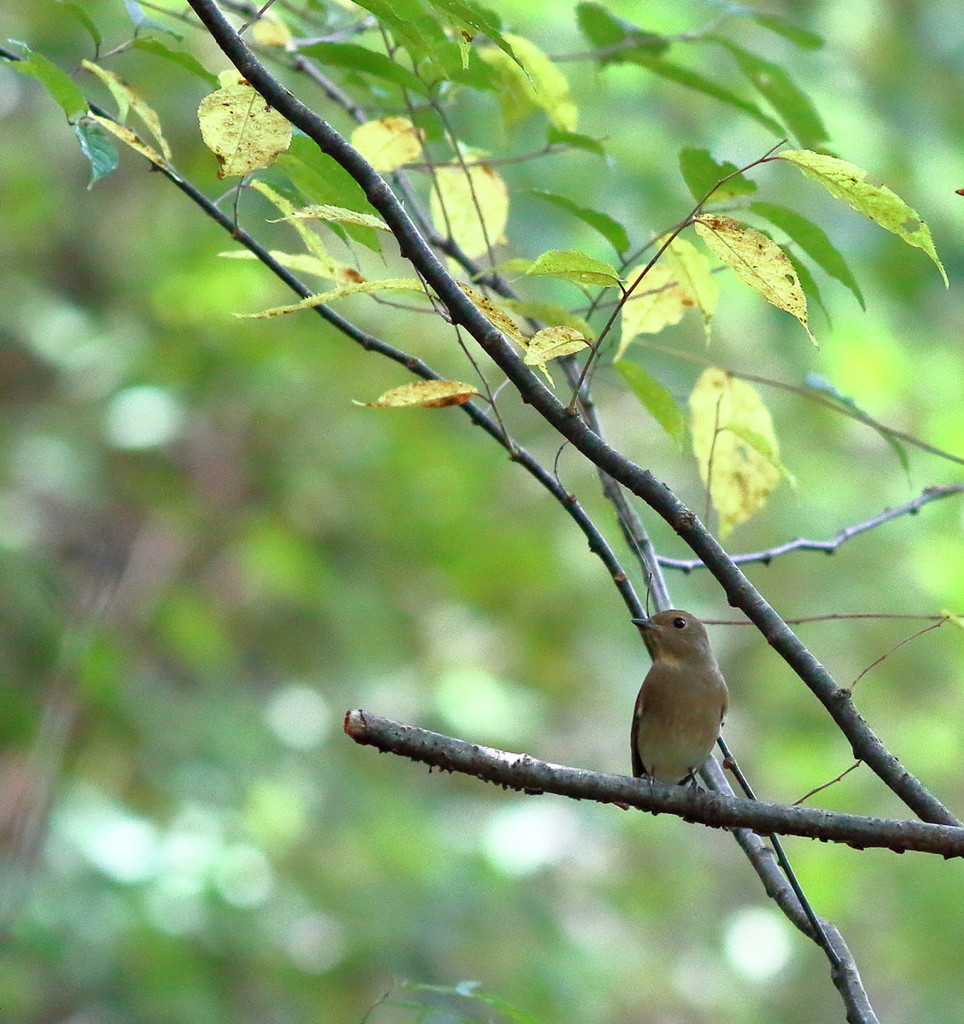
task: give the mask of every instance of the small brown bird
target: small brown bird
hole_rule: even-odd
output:
[[[640,630],[653,662],[637,696],[631,728],[632,773],[636,777],[648,775],[665,782],[682,783],[692,779],[709,755],[718,737],[727,706],[728,691],[703,625],[696,617],[685,611],[670,609],[646,619],[632,619]]]

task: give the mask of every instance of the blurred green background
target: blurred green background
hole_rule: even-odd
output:
[[[418,1012],[390,1004],[403,980],[450,986],[471,979],[546,1023],[842,1021],[824,958],[772,910],[746,861],[728,836],[677,821],[499,790],[357,747],[340,730],[350,706],[562,763],[627,773],[629,713],[648,659],[606,575],[562,510],[457,410],[382,412],[352,406],[408,379],[399,367],[363,351],[310,315],[240,322],[230,314],[291,301],[261,266],[216,258],[231,241],[138,156],[122,152],[120,169],[88,190],[89,169],[61,112],[37,84],[0,65],[0,446],[0,854],[3,868],[0,1018],[33,1024],[410,1021]],[[818,221],[848,258],[868,301],[866,314],[836,282],[820,278],[830,322],[815,313],[816,350],[796,324],[726,276],[710,351],[695,317],[655,339],[663,347],[794,384],[816,371],[882,422],[960,454],[964,448],[961,270],[964,23],[952,3],[826,1],[767,5],[827,39],[823,49],[802,50],[745,18],[728,18],[721,32],[789,70],[827,120],[831,148],[895,190],[928,221],[952,283],[947,291],[927,258],[826,197],[790,168],[761,169],[759,198],[791,206]],[[599,236],[524,191],[544,187],[617,216],[639,242],[677,222],[691,207],[675,154],[692,145],[742,165],[777,141],[735,110],[634,67],[564,61],[586,134],[604,139],[610,161],[578,152],[503,167],[513,200],[508,243],[520,255],[576,246],[610,259]],[[788,841],[789,853],[816,908],[844,931],[882,1021],[959,1021],[964,1003],[962,866],[957,862]],[[734,532],[729,550],[750,550],[802,536],[825,538],[935,484],[961,481],[961,466],[909,449],[909,473],[874,431],[772,387],[762,390],[798,488],[781,485],[764,514]],[[951,498],[823,554],[794,553],[748,573],[782,614],[964,612],[962,501]],[[821,707],[752,629],[716,626],[711,634],[733,694],[726,736],[762,798],[791,801],[850,765],[850,750]],[[948,624],[899,649],[860,681],[855,700],[885,743],[953,809],[964,809],[964,637]],[[181,171],[211,197],[226,190],[196,130],[203,81],[143,52],[100,58],[157,107]],[[679,453],[607,368],[595,388],[608,436],[702,515],[705,499],[691,455]],[[844,686],[921,623],[869,619],[801,626],[802,637]],[[93,51],[90,37],[64,3],[12,0],[0,12],[0,37],[25,41],[72,73]],[[471,372],[446,329],[359,296],[338,307],[365,328],[458,378]],[[569,3],[491,0],[506,24],[556,57],[586,52]],[[453,114],[464,140],[499,154],[540,148],[539,119],[506,133],[493,99],[481,96]],[[656,32],[690,32],[728,11],[716,3],[623,0],[608,9]],[[815,798],[818,805],[892,817],[903,808],[865,768]],[[710,618],[732,617],[711,578],[670,575],[674,602]],[[559,440],[506,394],[499,402],[517,438],[551,466]],[[616,542],[617,532],[588,467],[567,449],[558,470]],[[639,348],[635,354],[684,401],[700,366]],[[106,52],[130,39],[131,23],[120,0],[89,0]],[[727,52],[705,42],[687,51],[691,67],[746,93]],[[184,45],[215,73],[226,64],[198,30],[182,26]],[[304,98],[346,131],[351,122],[304,79],[291,79]],[[262,225],[268,209],[244,197],[241,223],[271,239],[289,237]],[[687,556],[668,528],[645,516],[662,553]],[[81,87],[112,110],[108,93],[86,74]]]

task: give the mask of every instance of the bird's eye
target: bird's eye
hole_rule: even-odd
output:
[[[672,621],[672,625],[677,629],[682,629],[686,628],[687,624],[686,620],[682,617],[677,616]]]

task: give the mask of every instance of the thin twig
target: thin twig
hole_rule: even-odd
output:
[[[744,564],[758,562],[767,565],[774,559],[791,551],[802,550],[822,551],[831,554],[844,543],[852,538],[902,516],[915,514],[924,506],[934,501],[964,493],[964,484],[929,486],[917,497],[895,508],[889,508],[865,521],[842,529],[830,540],[813,540],[801,538],[759,551],[729,555],[734,564]],[[707,568],[700,559],[676,559],[659,555],[659,562],[665,568],[687,572]]]
[[[875,667],[881,663],[895,651],[909,642],[927,632],[941,627],[949,619],[946,615],[937,622],[921,628],[898,642],[869,665],[864,668],[854,680],[851,684],[850,689],[853,690],[858,682],[869,672]]]
[[[939,622],[946,620],[949,616],[940,614],[878,613],[870,612],[834,612],[817,615],[798,617],[785,617],[784,622],[795,625],[818,622],[851,620],[874,619],[883,620],[905,620]],[[703,618],[702,622],[706,625],[747,626],[755,626],[753,622],[746,620]]]
[[[840,781],[854,770],[859,767],[862,762],[857,760],[834,778],[812,789],[793,802],[791,806],[797,806],[801,805],[812,796],[832,786]]]

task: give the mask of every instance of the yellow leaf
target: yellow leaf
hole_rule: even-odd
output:
[[[724,538],[737,526],[760,510],[781,479],[778,442],[774,432],[771,416],[756,392],[748,383],[734,378],[720,369],[711,367],[703,372],[690,395],[691,429],[694,453],[697,459],[702,480],[708,487],[712,504],[719,517],[720,537]]]
[[[669,325],[678,323],[687,309],[693,306],[694,302],[687,291],[682,287],[673,271],[667,266],[657,262],[649,271],[639,286],[622,308],[621,315],[621,336],[615,359],[619,361],[632,340],[641,334],[657,333]],[[631,283],[637,278],[646,265],[641,265],[630,271],[627,278]]]
[[[311,219],[332,222],[349,223],[388,232],[391,228],[379,217],[328,204],[318,204],[296,209],[291,214],[270,222],[305,220]]]
[[[499,94],[506,123],[512,124],[522,120],[534,109],[544,110],[553,126],[561,131],[576,132],[578,120],[577,107],[572,99],[566,78],[545,53],[529,40],[514,34],[505,34],[504,39],[512,47],[516,60],[498,47],[486,47],[480,51],[480,56],[496,70],[502,79],[503,86]]]
[[[358,283],[362,278],[355,269],[346,265],[336,264],[330,260],[322,260],[315,256],[305,253],[292,254],[277,250],[270,250],[269,254],[281,265],[295,272],[344,283]],[[218,256],[225,258],[248,260],[257,260],[258,256],[248,249],[221,251]]]
[[[291,31],[278,14],[273,11],[263,11],[255,22],[253,29],[253,39],[259,46],[270,47],[277,47],[292,51],[295,48]]]
[[[163,133],[158,115],[135,91],[112,72],[88,60],[82,60],[83,66],[92,72],[105,84],[112,94],[118,106],[118,120],[125,121],[130,110],[134,111],[157,142],[164,157],[169,162],[173,156]]]
[[[204,144],[216,155],[219,165],[218,177],[247,174],[251,171],[269,166],[280,153],[288,149],[291,137],[291,125],[279,112],[268,106],[259,94],[247,83],[239,82],[219,89],[203,98],[198,108],[198,119]]]
[[[241,314],[237,313],[233,314],[237,319],[264,319],[295,312],[325,304],[335,299],[354,294],[369,293],[385,290],[415,291],[424,294],[424,285],[417,279],[384,279],[381,280],[353,282],[326,292],[309,296],[295,304],[271,308],[254,313]]]
[[[528,342],[523,361],[528,365],[544,367],[547,361],[573,354],[589,346],[587,340],[579,331],[567,326],[552,326],[539,330]]]
[[[330,268],[326,276],[336,280],[343,267],[329,255],[323,243],[315,231],[294,216],[297,211],[291,202],[268,185],[259,180],[252,180],[249,186],[261,194],[278,209],[284,218],[291,219],[294,227],[306,248],[321,264],[325,264]]]
[[[680,286],[689,296],[695,305],[701,312],[706,333],[709,339],[709,326],[718,301],[719,288],[708,261],[704,254],[685,238],[677,237],[668,246],[662,258],[666,265],[672,272]],[[656,244],[661,246],[663,239],[658,239]]]
[[[521,347],[525,348],[528,343],[526,338],[511,317],[498,305],[466,284],[459,282],[459,287],[470,299],[490,322]]]
[[[161,155],[150,146],[140,140],[136,133],[127,127],[107,118],[102,117],[91,112],[86,115],[138,153],[144,156],[158,167],[167,168],[167,163]]]
[[[580,334],[589,341],[595,340],[595,334],[592,328],[586,320],[570,311],[563,305],[547,302],[523,300],[500,297],[500,302],[502,307],[521,316],[574,328]]]
[[[945,285],[949,284],[945,270],[936,252],[929,229],[912,208],[886,186],[876,186],[866,182],[867,171],[849,162],[830,156],[806,150],[787,150],[778,154],[778,158],[794,164],[807,176],[821,184],[835,197],[843,200],[855,210],[896,235],[912,246],[922,249],[934,262],[942,275]]]
[[[367,122],[359,126],[352,132],[351,143],[376,170],[383,173],[388,173],[418,158],[422,154],[421,133],[406,117],[387,117]]]
[[[354,404],[371,408],[392,408],[411,407],[436,408],[464,404],[479,393],[477,389],[471,385],[455,381],[423,380],[401,386],[390,390],[381,395],[376,401],[368,403],[354,401]]]
[[[772,304],[790,313],[801,323],[811,340],[816,343],[809,329],[806,299],[792,263],[783,251],[768,237],[730,217],[722,215],[702,215],[694,221],[696,231],[709,249],[755,291]]]
[[[489,247],[501,243],[507,221],[509,203],[507,189],[501,176],[488,164],[476,164],[464,170],[460,167],[450,166],[439,168],[436,172],[430,203],[431,214],[434,224],[443,236],[451,236],[467,256],[472,258],[485,254]]]

